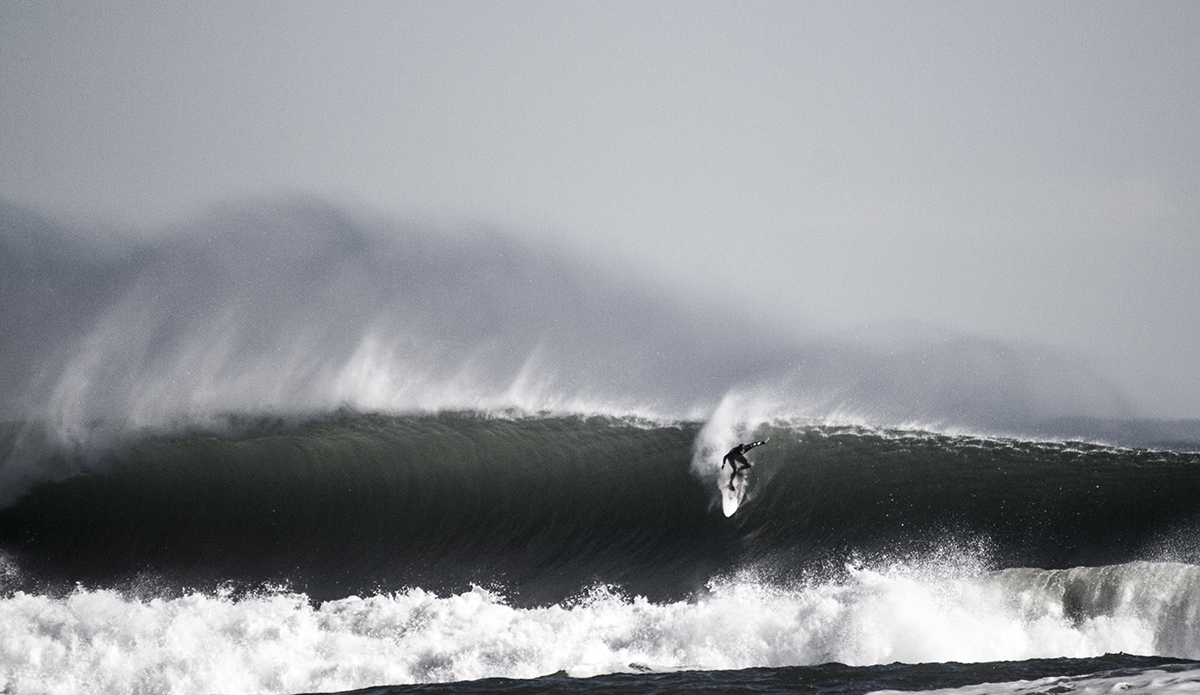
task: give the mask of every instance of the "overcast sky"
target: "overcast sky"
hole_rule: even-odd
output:
[[[210,205],[297,190],[395,217],[492,224],[529,239],[562,241],[603,262],[629,264],[681,296],[729,305],[799,333],[851,333],[897,321],[1048,346],[1091,358],[1126,389],[1147,415],[1200,418],[1200,2],[657,2],[313,2],[90,3],[8,0],[0,5],[0,197],[47,213],[151,227],[188,218]]]

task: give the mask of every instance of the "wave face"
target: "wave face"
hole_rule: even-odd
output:
[[[46,568],[40,575],[103,585],[134,581],[145,568],[179,586],[210,586],[229,581],[287,584],[319,600],[417,586],[439,591],[469,589],[471,583],[517,587],[529,602],[559,601],[597,578],[640,586],[654,576],[675,577],[680,567],[704,561],[710,535],[692,523],[706,516],[707,494],[688,473],[693,426],[648,429],[599,419],[501,419],[454,414],[398,418],[347,415],[271,433],[256,432],[233,439],[191,438],[148,447],[103,475],[81,476],[41,487],[1,514],[5,544],[19,543],[24,557]],[[646,591],[678,590],[678,579],[649,580]]]
[[[468,590],[473,583],[502,591],[520,606],[559,602],[596,583],[611,584],[657,601],[684,599],[715,577],[749,568],[789,583],[847,562],[922,557],[952,549],[1003,566],[1061,568],[1122,563],[1166,551],[1200,521],[1200,454],[827,426],[762,426],[754,434],[772,441],[756,452],[750,498],[729,521],[713,510],[719,454],[704,455],[699,423],[664,426],[604,418],[502,418],[462,414],[392,417],[346,414],[304,424],[254,423],[237,435],[184,437],[143,443],[105,472],[43,485],[0,514],[0,541],[41,579],[98,586],[125,586],[148,574],[177,587],[214,587],[225,582],[286,585],[317,600],[418,587],[442,593]]]

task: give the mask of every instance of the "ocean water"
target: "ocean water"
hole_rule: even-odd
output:
[[[744,319],[682,311],[661,295],[502,239],[372,226],[324,206],[293,202],[220,212],[167,235],[100,238],[17,209],[0,208],[0,348],[0,689],[7,693],[656,692],[1200,692],[1200,449],[1196,423],[1137,421],[1105,378],[1063,357],[953,336],[885,337],[871,346],[785,336]],[[750,454],[746,499],[730,518],[720,509],[721,456],[734,443],[770,437]]]

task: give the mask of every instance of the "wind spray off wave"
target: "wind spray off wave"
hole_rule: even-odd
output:
[[[186,225],[152,234],[124,234],[62,225],[9,205],[0,205],[0,321],[7,329],[0,334],[0,420],[32,425],[11,444],[0,478],[10,492],[48,476],[33,469],[56,465],[41,455],[46,447],[101,449],[128,432],[214,425],[227,416],[307,416],[346,407],[369,412],[506,411],[638,415],[662,420],[704,420],[731,391],[790,405],[792,413],[817,419],[845,411],[877,424],[913,420],[989,428],[1031,426],[1056,415],[1125,415],[1119,394],[1100,376],[1062,357],[989,341],[945,336],[865,345],[858,341],[800,339],[801,327],[772,327],[687,304],[645,285],[599,271],[561,252],[542,250],[492,232],[436,228],[357,217],[318,202],[276,200],[217,210]]]

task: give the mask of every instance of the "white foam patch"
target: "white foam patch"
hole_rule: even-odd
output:
[[[80,591],[61,599],[19,593],[0,601],[0,688],[10,692],[269,693],[348,690],[378,685],[460,681],[491,677],[530,678],[560,672],[575,676],[682,669],[733,669],[817,664],[835,661],[851,665],[1096,656],[1113,652],[1200,658],[1200,643],[1188,636],[1200,619],[1194,600],[1200,567],[1144,564],[1055,572],[1028,570],[991,573],[934,563],[878,569],[851,568],[846,579],[783,589],[745,578],[727,580],[694,601],[658,604],[599,588],[573,604],[517,609],[483,588],[445,598],[417,589],[392,595],[336,600],[314,607],[302,596],[282,593],[242,599],[196,594],[174,599],[133,600],[109,591]]]

